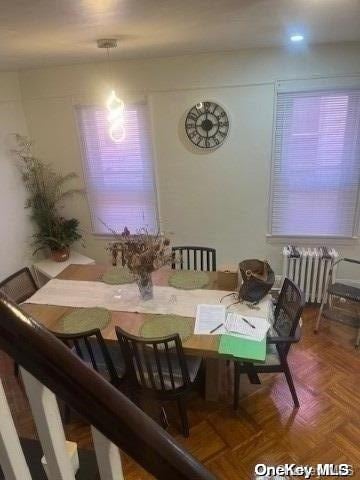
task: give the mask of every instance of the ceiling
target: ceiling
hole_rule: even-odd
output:
[[[119,48],[111,53],[112,58],[133,58],[149,56],[164,56],[257,47],[287,46],[290,33],[302,32],[309,44],[350,41],[360,41],[360,0],[1,0],[0,15],[0,70],[6,70],[95,61],[103,61],[104,53],[96,48],[95,39],[105,37],[115,37],[119,39]]]

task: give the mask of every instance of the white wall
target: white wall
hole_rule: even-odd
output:
[[[0,236],[0,280],[4,278],[30,262],[31,252],[29,245],[31,230],[27,215],[24,209],[25,193],[20,174],[16,166],[14,158],[9,152],[13,144],[11,134],[15,133],[26,134],[27,132],[24,115],[22,108],[17,73],[0,73],[0,222]]]
[[[324,77],[360,73],[360,44],[339,44],[315,47],[303,52],[293,52],[274,49],[248,50],[229,53],[126,61],[114,63],[112,70],[117,79],[118,90],[126,101],[146,94],[151,108],[158,187],[160,215],[163,229],[174,233],[173,243],[203,244],[217,247],[219,264],[233,264],[246,257],[269,258],[278,271],[281,265],[280,244],[271,244],[266,239],[269,179],[271,152],[274,94],[274,81],[281,79]],[[24,108],[31,135],[37,143],[39,154],[65,171],[74,170],[82,176],[80,152],[73,112],[73,105],[87,101],[104,102],[109,89],[106,66],[102,64],[91,64],[22,71],[19,75]],[[184,140],[183,123],[185,113],[193,104],[204,99],[215,100],[225,107],[231,118],[231,131],[225,144],[215,152],[202,154],[191,149]],[[100,261],[105,259],[104,241],[87,234],[87,253]],[[90,223],[87,203],[79,201],[71,205],[71,214],[79,216],[84,228],[90,233]],[[339,246],[340,250],[349,255],[360,257],[360,250],[357,243],[351,246]]]

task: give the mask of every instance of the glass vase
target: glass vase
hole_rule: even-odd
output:
[[[140,274],[139,274],[137,279],[137,283],[139,290],[141,299],[145,301],[153,298],[153,288],[152,277],[150,272],[144,272]]]

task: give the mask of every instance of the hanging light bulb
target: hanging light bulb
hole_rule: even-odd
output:
[[[106,107],[109,113],[107,117],[109,124],[109,135],[113,142],[118,143],[122,142],[125,138],[126,135],[124,123],[125,119],[125,105],[123,101],[119,98],[114,90],[112,90],[106,102]],[[98,48],[106,48],[109,66],[110,71],[110,48],[117,48],[117,39],[98,39],[97,42]]]
[[[110,94],[106,103],[106,106],[108,110],[109,134],[111,139],[116,143],[120,143],[125,139],[124,116],[124,111],[125,107],[124,103],[116,94],[113,89]]]

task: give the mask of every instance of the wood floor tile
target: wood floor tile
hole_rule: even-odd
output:
[[[181,444],[195,457],[202,462],[203,462],[222,451],[226,449],[227,445],[221,437],[210,424],[208,421],[203,421],[190,429],[190,437],[185,439],[181,436],[176,437],[180,444]]]

